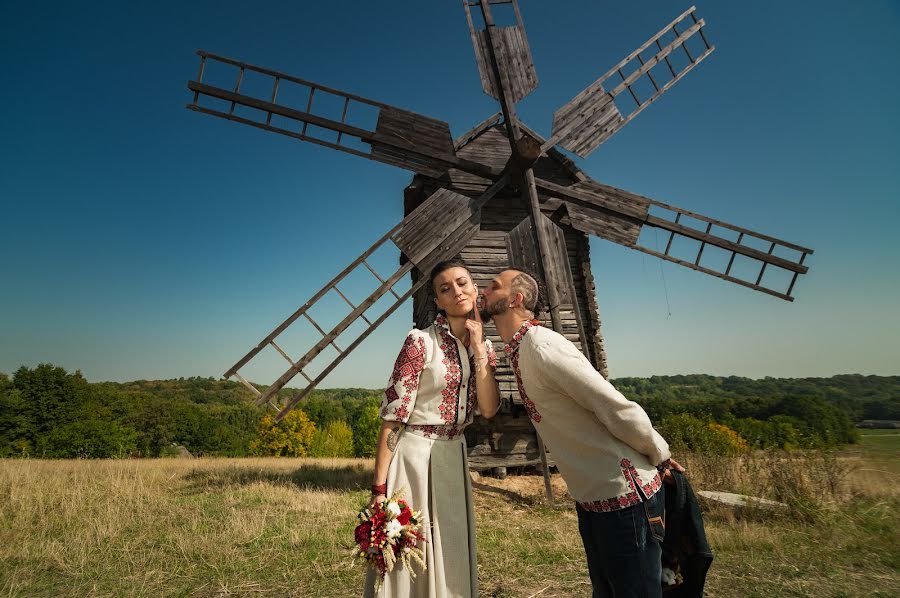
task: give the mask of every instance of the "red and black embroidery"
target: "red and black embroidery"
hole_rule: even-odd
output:
[[[386,417],[390,413],[399,421],[406,421],[410,415],[409,406],[414,393],[418,387],[420,374],[424,368],[426,351],[424,339],[410,334],[407,338],[396,360],[388,387],[385,392],[385,400],[381,412],[381,417]],[[400,396],[397,389],[398,385],[403,388],[403,397]],[[388,409],[399,400],[401,405],[394,405],[392,412]]]
[[[639,474],[632,464],[629,459],[621,459],[620,466],[624,476],[631,490],[625,494],[607,499],[596,501],[577,503],[585,510],[597,512],[607,512],[622,509],[640,503],[641,499],[638,488],[645,498],[650,498],[658,491],[662,484],[660,476],[656,473],[649,483],[643,484]]]
[[[418,432],[425,438],[444,438],[451,440],[456,437],[462,435],[464,430],[465,426],[450,426],[428,425],[408,425],[407,428]]]
[[[444,377],[446,385],[441,392],[442,400],[438,408],[442,420],[449,425],[458,423],[459,395],[462,379],[462,370],[460,356],[456,338],[450,333],[449,323],[443,315],[439,314],[435,321],[441,340],[440,348],[444,356],[442,362],[447,370]]]
[[[640,498],[635,491],[627,494],[599,501],[585,502],[577,503],[585,510],[596,512],[609,512],[618,510],[640,503]]]
[[[542,418],[533,401],[529,399],[523,385],[520,373],[519,364],[519,346],[527,333],[532,327],[540,325],[540,322],[536,319],[524,322],[510,341],[504,346],[504,350],[510,358],[512,364],[519,393],[529,418],[536,423],[540,422]],[[496,363],[496,355],[494,355],[494,360]]]
[[[533,401],[528,397],[523,385],[520,373],[519,364],[519,354],[517,350],[511,354],[511,360],[520,397],[524,405],[529,418],[536,423],[539,423],[542,419],[542,417],[538,411]]]
[[[498,363],[498,359],[492,343],[487,343],[487,351],[488,363],[490,367],[496,370]]]
[[[661,478],[657,471],[649,483],[643,484],[639,474],[636,469],[628,459],[622,459],[620,465],[625,476],[633,490],[639,489],[645,498],[650,498],[658,491],[661,486]]]
[[[510,342],[504,345],[504,350],[508,356],[518,350],[519,345],[527,333],[532,327],[541,325],[540,321],[536,319],[531,319],[533,320],[525,321],[514,335]]]

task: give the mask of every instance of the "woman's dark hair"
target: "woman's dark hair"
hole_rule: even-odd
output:
[[[434,291],[434,279],[443,272],[451,268],[458,267],[465,269],[471,277],[471,271],[470,273],[468,267],[459,257],[439,262],[431,271],[429,281],[432,291]]]

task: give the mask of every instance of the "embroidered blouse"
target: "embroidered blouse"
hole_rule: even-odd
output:
[[[382,402],[380,414],[383,420],[403,422],[428,437],[441,437],[452,438],[461,434],[465,426],[472,422],[476,404],[475,371],[472,351],[451,333],[448,320],[440,313],[433,324],[424,330],[413,329],[408,335],[398,356]],[[490,339],[484,339],[489,366],[496,369],[497,357]]]
[[[590,362],[569,340],[533,320],[524,323],[504,348],[511,361],[520,395],[529,416],[548,448],[567,484],[570,495],[585,509],[595,511],[614,511],[639,503],[642,496],[648,498],[659,490],[662,482],[656,468],[670,457],[668,444],[654,429],[648,416],[640,405],[627,399],[596,371]]]

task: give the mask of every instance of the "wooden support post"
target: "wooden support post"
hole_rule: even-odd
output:
[[[540,259],[548,292],[553,329],[561,334],[563,333],[562,321],[559,312],[559,298],[553,274],[543,267],[547,263],[550,249],[546,231],[542,225],[540,206],[533,171],[530,167],[524,171],[525,187],[524,193],[530,206],[531,216],[538,242]],[[515,107],[508,94],[510,87],[507,73],[500,68],[497,59],[498,40],[495,36],[495,25],[492,18],[488,0],[479,0],[485,22],[491,63],[496,79],[502,109],[507,127],[512,154],[517,157],[519,150],[518,141],[520,134]],[[549,469],[544,468],[545,489],[550,506],[555,505],[549,475]],[[546,455],[541,448],[542,462],[546,464]],[[539,434],[534,430],[542,447]]]

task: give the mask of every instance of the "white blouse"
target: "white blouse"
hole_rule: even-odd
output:
[[[475,371],[472,351],[451,333],[448,320],[440,313],[433,324],[424,330],[413,329],[408,335],[398,356],[382,404],[380,413],[382,420],[402,422],[425,437],[451,439],[461,434],[466,425],[471,424],[476,406]],[[484,339],[489,365],[496,370],[497,357],[490,339]]]

